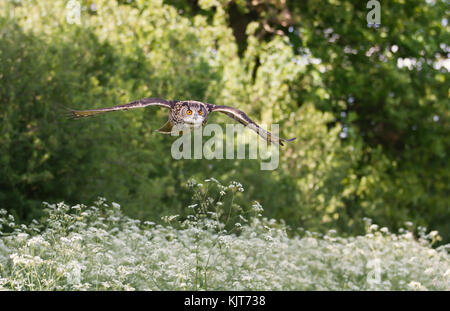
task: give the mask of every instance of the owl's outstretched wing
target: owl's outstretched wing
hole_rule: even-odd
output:
[[[125,110],[137,108],[142,108],[148,106],[159,106],[167,108],[173,108],[171,102],[163,99],[155,98],[145,98],[136,101],[121,105],[113,106],[113,107],[97,109],[85,110],[74,110],[70,109],[69,116],[75,118],[79,118],[91,116],[96,115],[102,113],[114,111]]]
[[[245,113],[238,109],[231,107],[227,106],[217,105],[208,104],[208,108],[210,112],[215,112],[213,111],[221,112],[225,114],[231,118],[237,121],[254,131],[264,139],[269,142],[269,141],[273,143],[277,143],[283,146],[283,142],[289,142],[294,140],[297,138],[289,139],[285,139],[275,136],[271,133],[265,130],[248,117]]]

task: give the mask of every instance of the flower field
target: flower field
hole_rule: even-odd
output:
[[[406,229],[394,234],[367,221],[367,234],[354,237],[339,237],[332,231],[325,235],[299,230],[289,230],[281,223],[261,217],[262,207],[256,201],[246,210],[232,204],[234,194],[245,190],[238,182],[225,186],[211,178],[203,184],[191,182],[193,204],[189,206],[190,213],[185,218],[177,215],[164,217],[165,224],[137,220],[124,216],[118,203],[108,203],[101,197],[93,206],[57,204],[45,204],[46,217],[27,225],[16,224],[13,217],[2,209],[0,221],[0,289],[5,290],[450,290],[450,266],[449,245],[433,249],[431,244],[439,238],[435,230],[427,234],[424,229],[416,235]]]

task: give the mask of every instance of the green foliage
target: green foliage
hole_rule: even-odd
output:
[[[234,198],[247,211],[249,198],[259,200],[265,207],[265,215],[283,220],[293,229],[300,226],[316,231],[335,229],[344,234],[364,233],[365,216],[384,226],[397,229],[407,221],[439,230],[447,242],[450,236],[448,149],[450,150],[448,112],[448,72],[435,64],[448,54],[448,26],[443,26],[444,3],[427,4],[423,1],[395,1],[382,4],[382,27],[378,30],[367,28],[365,18],[367,11],[363,2],[356,4],[350,1],[306,2],[296,1],[283,8],[274,0],[254,7],[250,2],[208,1],[118,1],[81,1],[83,8],[79,25],[67,23],[66,1],[0,1],[0,178],[0,205],[24,221],[42,216],[41,201],[92,202],[99,195],[123,204],[126,214],[142,219],[154,219],[173,214],[186,215],[189,198],[185,180],[215,176],[225,181],[240,180],[248,189]],[[268,124],[280,123],[281,136],[298,138],[280,150],[280,167],[274,171],[260,171],[260,160],[174,160],[170,155],[170,147],[175,138],[152,133],[166,121],[166,111],[151,108],[111,114],[83,120],[66,120],[63,115],[65,107],[80,109],[105,107],[149,96],[173,99],[194,99],[216,104],[232,105],[246,111],[256,121]],[[416,64],[398,68],[404,59],[414,59]],[[210,122],[227,122],[224,116],[212,116]],[[251,17],[244,25],[235,21],[241,14],[243,19]]]

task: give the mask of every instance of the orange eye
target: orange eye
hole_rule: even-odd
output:
[[[200,115],[204,114],[203,113],[202,110],[199,110],[198,113]]]
[[[191,115],[192,113],[192,111],[190,109],[186,111],[187,115]]]

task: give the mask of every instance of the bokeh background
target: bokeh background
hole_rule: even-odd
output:
[[[301,227],[319,232],[334,229],[344,236],[364,232],[364,217],[395,231],[407,222],[439,231],[445,243],[450,241],[449,96],[449,34],[447,1],[392,0],[381,2],[381,26],[377,29],[368,27],[366,1],[208,0],[81,0],[79,18],[73,12],[75,1],[51,0],[0,0],[0,205],[24,222],[42,217],[42,201],[90,204],[100,196],[121,204],[125,213],[136,218],[158,221],[162,216],[176,214],[185,215],[190,198],[186,183],[191,178],[202,179],[213,177],[224,183],[237,180],[247,189],[236,197],[242,207],[250,206],[255,199],[263,205],[265,215],[285,221],[291,228]],[[78,109],[100,108],[124,103],[144,97],[159,97],[169,99],[192,99],[240,108],[258,122],[280,124],[281,136],[298,138],[280,150],[280,167],[273,171],[260,171],[260,160],[173,160],[169,149],[175,138],[151,133],[167,120],[167,110],[154,108],[129,111],[80,120],[66,120],[63,107]],[[211,115],[210,122],[227,123],[227,117]]]

